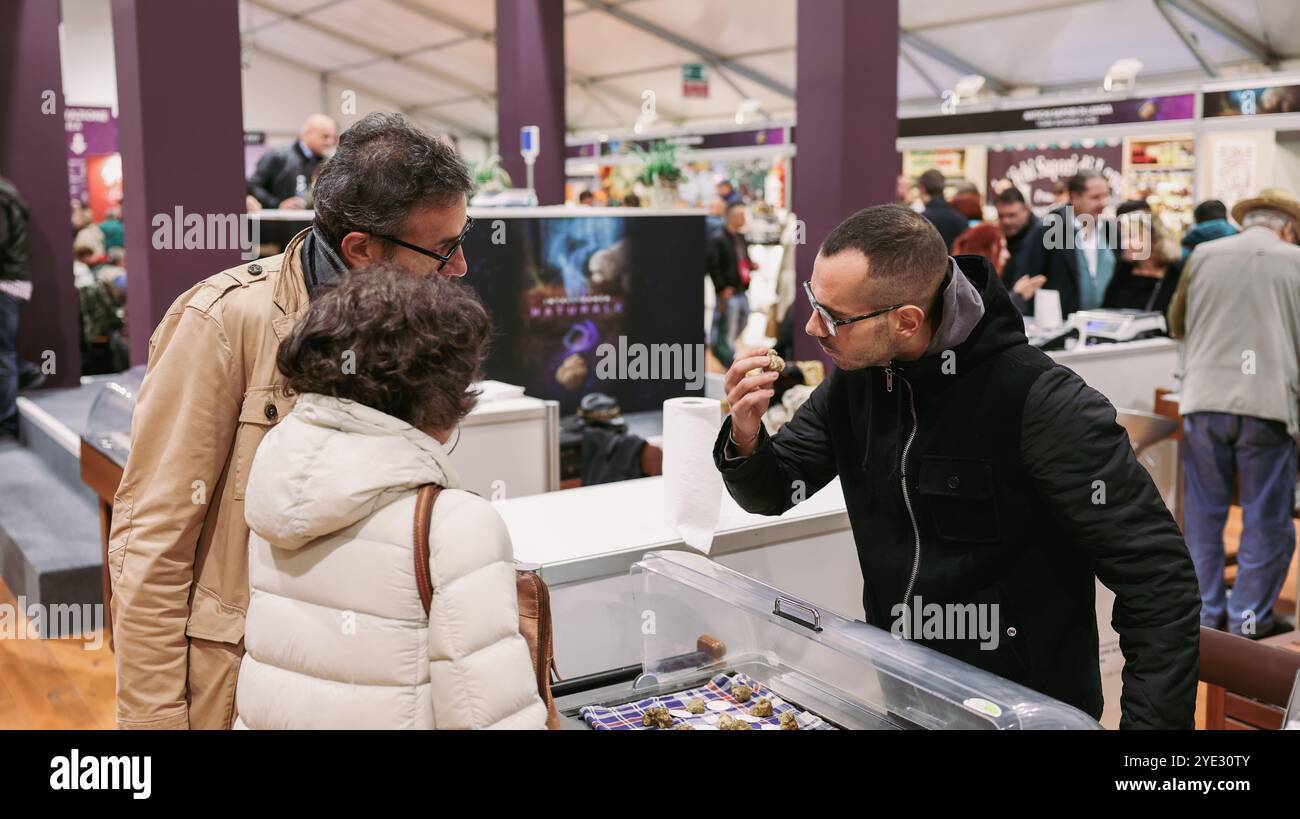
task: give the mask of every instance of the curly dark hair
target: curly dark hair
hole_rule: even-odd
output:
[[[394,265],[383,263],[357,270],[318,291],[305,314],[277,351],[277,365],[292,393],[317,393],[354,401],[426,429],[449,429],[474,408],[476,395],[467,388],[481,376],[481,363],[491,331],[490,317],[473,290],[461,282],[437,275],[425,277],[405,273]]]
[[[411,209],[421,205],[448,207],[474,190],[470,172],[455,150],[446,143],[424,132],[402,114],[374,111],[340,134],[336,154],[323,164],[313,190],[314,221],[336,253],[345,234],[354,230],[397,236]]]

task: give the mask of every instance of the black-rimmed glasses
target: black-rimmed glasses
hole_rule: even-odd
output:
[[[474,218],[467,216],[466,224],[445,255],[433,251],[388,235],[373,233],[369,234],[377,238],[385,240],[426,256],[437,260],[441,263],[436,270],[440,272],[456,253],[468,233],[474,225]]]
[[[811,289],[810,281],[805,281],[803,285],[807,298],[814,311],[819,315],[830,336],[837,336],[837,327],[865,320],[889,313],[905,305],[897,304],[854,317],[841,319],[836,319],[821,305],[817,302]]]

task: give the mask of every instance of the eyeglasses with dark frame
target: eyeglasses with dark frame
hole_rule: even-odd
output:
[[[902,303],[883,308],[858,316],[841,319],[834,319],[827,310],[817,302],[811,289],[810,281],[804,281],[803,286],[808,300],[814,311],[819,315],[831,336],[837,336],[837,327],[865,320],[889,313],[904,306]]]
[[[369,233],[377,238],[388,241],[418,253],[437,260],[441,263],[435,270],[439,273],[454,256],[468,233],[475,223],[473,217],[468,216],[465,225],[448,252],[444,255],[436,252],[385,234],[372,233],[368,231],[358,231]]]

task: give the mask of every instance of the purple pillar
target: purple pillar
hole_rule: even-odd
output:
[[[33,284],[33,297],[20,313],[19,356],[47,367],[52,352],[53,372],[48,374],[46,386],[74,386],[80,382],[78,304],[72,271],[73,258],[67,152],[59,45],[60,3],[43,0],[8,0],[0,3],[0,173],[12,181],[30,208],[28,231],[29,275]]]
[[[806,242],[796,250],[798,292],[802,294],[802,283],[811,277],[813,263],[822,240],[841,220],[862,208],[894,201],[897,172],[897,65],[899,32],[898,1],[864,2],[860,0],[799,0],[797,14],[797,157],[793,166],[794,212],[806,225]],[[796,299],[795,351],[799,359],[820,358],[829,365],[818,344],[801,331],[812,310],[803,297]]]
[[[243,213],[245,193],[238,0],[206,0],[200,3],[178,3],[173,0],[112,0],[119,106],[119,138],[123,167],[123,214],[125,227],[131,362],[146,362],[149,336],[173,300],[197,281],[241,262],[241,248],[220,225]],[[196,215],[204,221],[202,247],[165,247],[166,231],[175,239],[177,208],[183,220]]]
[[[496,0],[497,119],[500,154],[515,187],[526,187],[526,166],[519,154],[521,126],[535,125],[540,128],[540,152],[534,167],[534,183],[539,205],[562,204],[564,200],[565,170],[565,65],[563,0]]]

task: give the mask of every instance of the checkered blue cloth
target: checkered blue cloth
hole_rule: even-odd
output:
[[[758,730],[767,725],[779,727],[779,716],[787,711],[795,713],[801,730],[835,730],[832,726],[815,716],[781,700],[757,682],[738,672],[731,676],[720,674],[711,679],[706,685],[693,689],[641,700],[613,707],[586,706],[579,710],[582,718],[593,730],[652,730],[642,725],[642,717],[646,710],[655,706],[663,706],[673,712],[673,730],[682,722],[687,722],[697,729],[712,727],[723,713],[737,718],[740,714],[748,715],[748,710],[762,696],[772,700],[773,712],[771,717],[749,719],[751,728]],[[749,702],[739,703],[731,693],[734,687],[743,684],[753,689]],[[698,698],[705,700],[706,710],[704,714],[686,714],[688,702]],[[711,702],[724,702],[732,707],[725,710],[714,710],[708,707]]]

